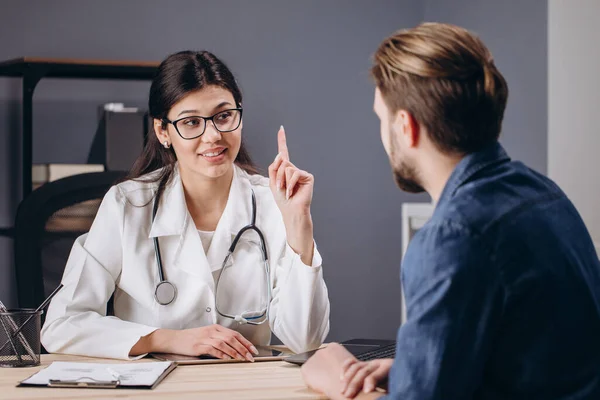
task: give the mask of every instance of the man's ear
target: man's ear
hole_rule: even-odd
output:
[[[400,109],[396,112],[392,122],[392,128],[399,136],[399,138],[407,148],[412,148],[418,145],[420,137],[420,126],[412,114],[405,110]]]

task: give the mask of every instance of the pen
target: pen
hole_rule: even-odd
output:
[[[15,345],[11,336],[11,334],[4,322],[4,321],[0,316],[0,322],[9,339],[14,352],[18,359],[19,363],[21,363],[22,362],[22,358],[20,353]]]

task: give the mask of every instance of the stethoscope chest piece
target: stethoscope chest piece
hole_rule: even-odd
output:
[[[174,285],[168,281],[162,281],[157,284],[155,291],[155,298],[157,302],[161,305],[167,305],[172,303],[175,299],[177,291]]]

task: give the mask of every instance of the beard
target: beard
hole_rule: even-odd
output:
[[[423,193],[425,190],[420,184],[415,176],[416,174],[413,168],[401,162],[399,166],[391,168],[393,169],[394,178],[397,185],[400,189],[406,192],[415,194],[419,193]]]
[[[398,150],[398,146],[396,146],[396,137],[392,131],[391,133],[390,148],[390,162],[395,181],[398,187],[403,191],[410,193],[421,193],[425,191],[418,178],[418,174],[415,168],[411,165],[407,163]]]

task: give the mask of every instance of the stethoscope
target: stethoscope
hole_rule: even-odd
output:
[[[215,285],[215,308],[218,314],[224,317],[232,319],[239,323],[257,325],[264,323],[268,320],[268,312],[271,299],[270,270],[267,251],[263,235],[260,229],[256,225],[256,200],[254,192],[252,190],[252,219],[250,224],[242,228],[234,238],[226,256],[224,260]],[[260,241],[260,246],[263,259],[265,274],[265,281],[267,289],[267,298],[266,305],[258,311],[247,311],[238,315],[234,315],[223,312],[218,308],[217,298],[219,283],[224,269],[230,267],[229,262],[242,235],[248,231],[253,231],[258,234]],[[164,306],[171,304],[175,299],[177,295],[177,290],[174,284],[165,279],[159,243],[157,237],[153,237],[153,241],[160,282],[156,285],[154,297],[157,303]],[[159,200],[155,197],[152,213],[152,221],[153,223],[158,209]]]

